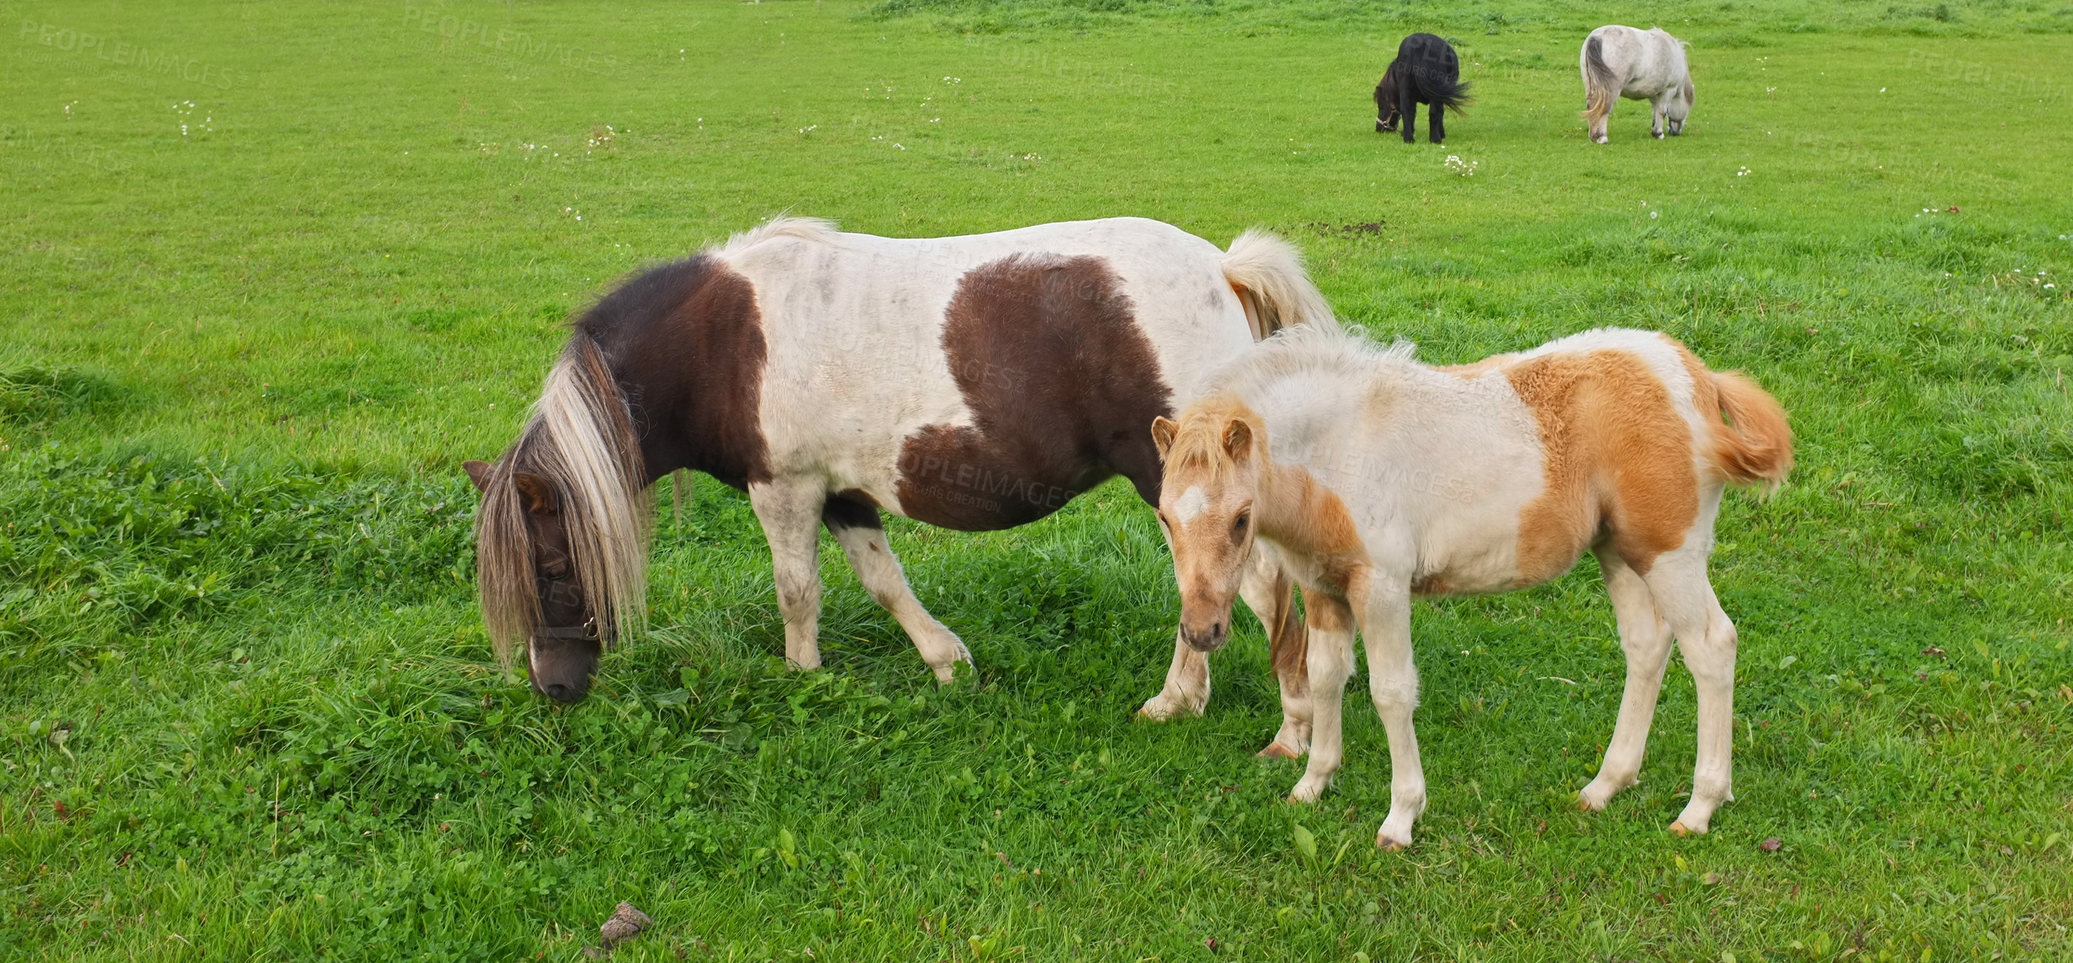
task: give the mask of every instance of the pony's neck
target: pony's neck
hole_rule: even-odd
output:
[[[642,433],[640,443],[643,471],[643,487],[651,486],[661,479],[676,471],[691,468],[692,466],[681,445],[661,441],[662,433],[651,430]]]

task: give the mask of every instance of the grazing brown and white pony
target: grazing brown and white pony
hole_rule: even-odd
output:
[[[1173,549],[1186,640],[1212,635],[1229,614],[1233,588],[1256,541],[1271,545],[1305,591],[1309,692],[1292,713],[1315,716],[1308,769],[1290,796],[1301,803],[1316,800],[1341,763],[1341,709],[1356,627],[1365,638],[1372,697],[1385,726],[1392,759],[1391,805],[1376,842],[1389,849],[1408,845],[1427,795],[1412,720],[1418,689],[1410,638],[1411,597],[1520,589],[1563,575],[1586,550],[1596,554],[1612,599],[1628,671],[1619,717],[1599,774],[1579,795],[1585,810],[1600,810],[1615,792],[1635,782],[1673,635],[1697,684],[1697,764],[1691,799],[1670,830],[1703,834],[1716,807],[1730,796],[1731,703],[1737,632],[1715,598],[1706,573],[1716,515],[1726,483],[1780,485],[1792,463],[1791,434],[1779,403],[1740,374],[1711,372],[1681,344],[1659,333],[1597,329],[1469,366],[1433,369],[1413,362],[1408,345],[1384,349],[1347,334],[1296,330],[1268,340],[1217,377],[1214,391],[1152,430],[1167,469],[1158,511]]]
[[[1689,72],[1684,43],[1657,27],[1645,31],[1621,25],[1606,25],[1591,32],[1580,51],[1580,67],[1586,94],[1586,117],[1590,140],[1600,144],[1608,143],[1608,119],[1617,98],[1640,99],[1652,101],[1652,136],[1680,135],[1696,95]]]
[[[1116,473],[1128,478],[1148,504],[1158,497],[1161,467],[1146,427],[1198,394],[1208,373],[1284,325],[1336,322],[1290,246],[1263,231],[1244,232],[1228,252],[1170,225],[1134,217],[1063,223],[957,238],[897,239],[839,232],[825,221],[783,218],[628,280],[580,316],[518,441],[495,463],[466,466],[483,497],[478,515],[479,585],[485,620],[501,655],[524,643],[533,686],[560,702],[584,697],[603,648],[644,620],[651,484],[678,469],[699,470],[747,493],[770,545],[790,665],[818,667],[818,529],[830,529],[865,588],[899,622],[940,680],[970,657],[963,643],[915,599],[879,525],[881,510],[952,529],[988,531],[1035,521]],[[1206,661],[1176,641],[1175,667],[1147,715],[1201,710],[1208,696]],[[1248,571],[1245,599],[1278,636],[1303,633],[1273,562],[1261,558]]]

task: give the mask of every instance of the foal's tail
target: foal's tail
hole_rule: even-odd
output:
[[[1297,323],[1335,331],[1340,328],[1331,308],[1305,271],[1300,253],[1292,245],[1268,231],[1252,227],[1237,237],[1221,261],[1222,274],[1241,302],[1256,341]]]
[[[1605,121],[1620,93],[1621,83],[1603,59],[1602,39],[1594,32],[1587,40],[1584,48],[1583,67],[1587,107],[1584,116],[1594,130]]]
[[[1710,374],[1718,397],[1717,411],[1709,413],[1715,466],[1735,484],[1761,484],[1773,491],[1782,484],[1793,464],[1792,432],[1781,404],[1752,380],[1736,372],[1714,372]]]

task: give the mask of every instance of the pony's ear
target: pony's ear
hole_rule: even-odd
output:
[[[528,512],[537,515],[558,515],[558,500],[551,486],[543,476],[527,472],[519,472],[513,474],[513,485],[526,500]]]
[[[1162,416],[1157,416],[1152,424],[1151,432],[1159,458],[1164,462],[1175,438],[1178,427],[1177,423]]]
[[[1223,436],[1223,444],[1228,455],[1240,465],[1246,464],[1251,456],[1253,436],[1250,427],[1243,419],[1233,418],[1226,425]]]
[[[469,460],[464,462],[463,467],[474,486],[480,491],[486,491],[492,467],[489,463],[479,460]]]

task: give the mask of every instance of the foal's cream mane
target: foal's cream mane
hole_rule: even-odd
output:
[[[1278,382],[1300,378],[1322,392],[1341,385],[1363,386],[1373,381],[1382,370],[1424,369],[1413,360],[1415,344],[1401,339],[1385,347],[1356,332],[1327,330],[1301,325],[1278,332],[1224,367],[1212,380],[1219,394],[1231,393],[1252,403]]]
[[[1231,461],[1223,446],[1224,431],[1233,419],[1246,422],[1256,441],[1266,435],[1258,410],[1274,387],[1289,381],[1299,381],[1305,394],[1337,394],[1356,397],[1386,371],[1426,370],[1412,359],[1416,346],[1403,339],[1385,347],[1352,332],[1299,325],[1276,333],[1223,368],[1211,379],[1214,391],[1185,410],[1167,454],[1167,471],[1194,469],[1207,472],[1210,483],[1218,481]]]

